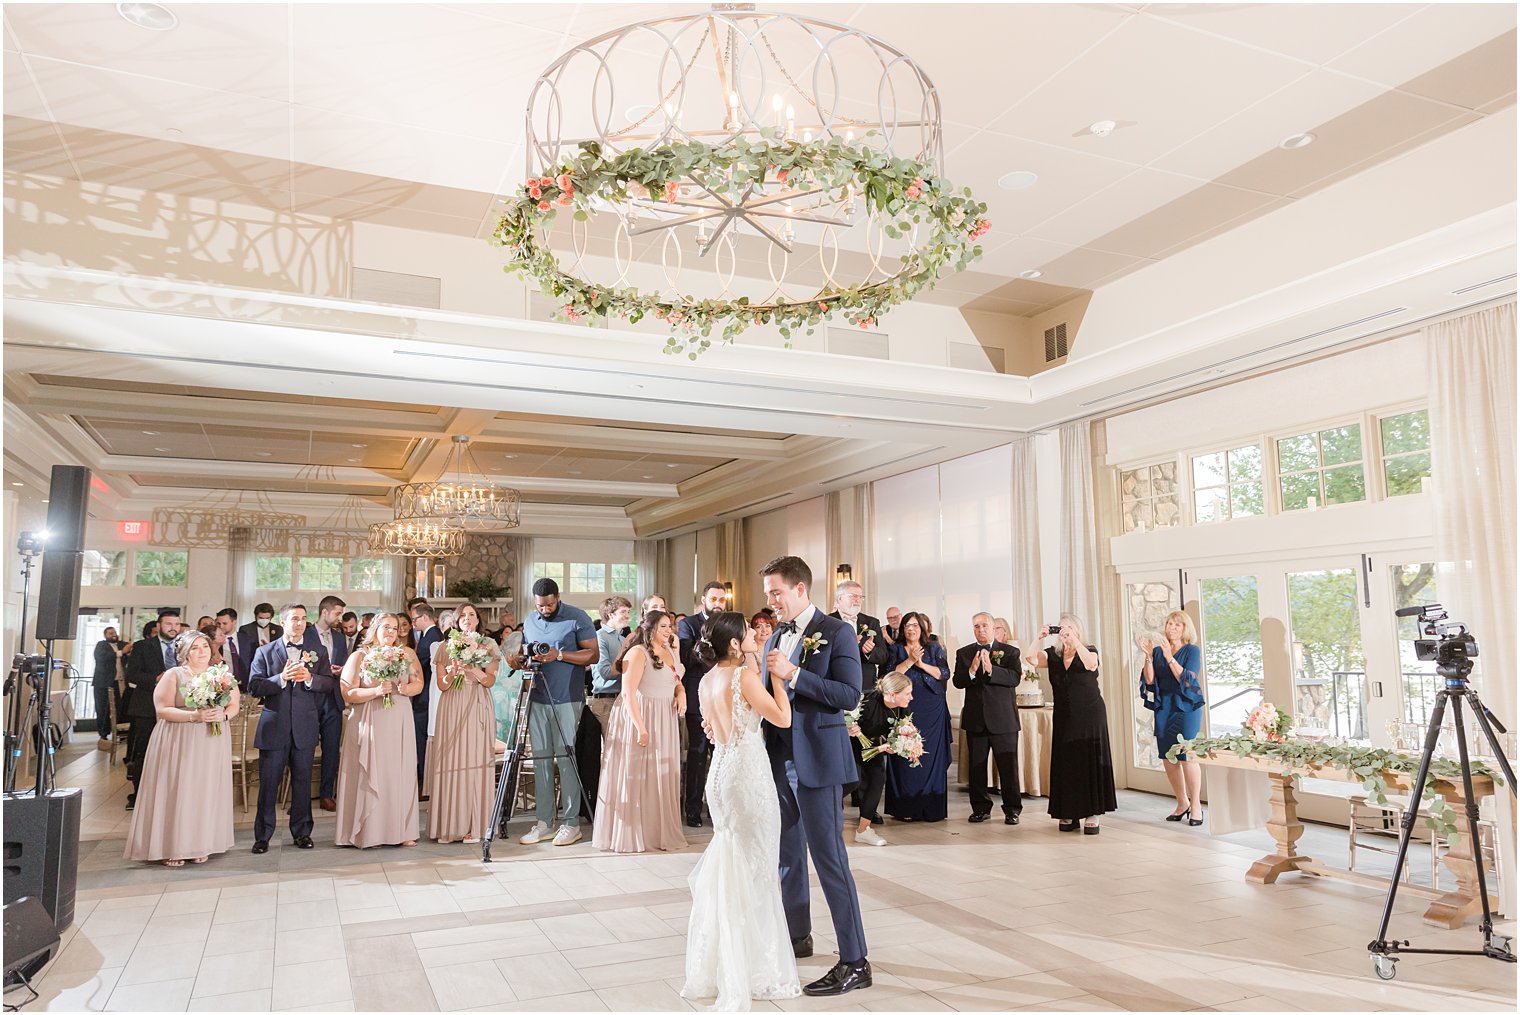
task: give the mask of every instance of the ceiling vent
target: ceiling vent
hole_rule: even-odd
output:
[[[1046,363],[1065,358],[1068,354],[1068,341],[1067,324],[1063,322],[1045,330],[1044,335],[1045,359]]]
[[[431,309],[441,309],[441,278],[355,267],[352,272],[350,297],[354,300]]]
[[[1514,280],[1516,276],[1515,272],[1508,275],[1475,284],[1452,291],[1452,295],[1459,295],[1474,291],[1488,286],[1510,281]]]
[[[846,328],[829,326],[825,330],[825,346],[827,353],[885,360],[890,359],[889,351],[888,334],[882,332],[862,329],[851,330]]]

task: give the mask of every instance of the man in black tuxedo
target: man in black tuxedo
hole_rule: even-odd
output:
[[[122,644],[115,627],[109,627],[104,630],[102,640],[96,644],[93,654],[94,666],[92,677],[98,736],[103,745],[108,743],[113,735],[112,712],[112,701],[118,680],[118,665],[122,652]]]
[[[145,636],[134,647],[125,667],[126,698],[124,706],[130,721],[126,762],[128,775],[133,787],[126,801],[126,810],[134,809],[137,789],[142,777],[142,767],[156,720],[156,710],[153,699],[157,679],[166,670],[179,665],[173,645],[180,632],[181,615],[177,609],[164,609],[159,612],[156,637]]]
[[[829,616],[846,621],[853,626],[860,651],[863,687],[868,690],[874,686],[879,676],[880,668],[888,663],[890,656],[890,646],[882,635],[882,626],[879,620],[863,613],[864,599],[863,587],[858,582],[847,580],[838,583],[836,587],[836,610]]]
[[[313,849],[311,834],[313,827],[310,787],[316,747],[320,734],[320,712],[323,700],[332,697],[334,683],[325,649],[305,644],[306,612],[303,604],[288,604],[281,609],[282,637],[258,649],[250,670],[249,692],[263,702],[253,745],[260,751],[260,782],[252,853],[265,854],[277,825],[277,795],[287,766],[291,771],[290,831],[296,848]]]
[[[952,683],[966,692],[960,728],[967,741],[969,756],[968,780],[972,809],[969,821],[975,823],[989,820],[992,802],[988,791],[988,754],[990,750],[997,765],[1006,824],[1018,825],[1022,808],[1017,754],[1020,725],[1015,702],[1015,688],[1022,674],[1018,648],[994,640],[992,615],[982,612],[973,617],[974,642],[958,649]]]
[[[303,641],[308,649],[320,645],[325,651],[330,662],[330,674],[334,684],[333,693],[323,702],[320,714],[321,750],[320,807],[325,811],[336,811],[336,787],[339,769],[344,710],[347,706],[341,695],[341,671],[349,653],[346,641],[341,630],[341,618],[347,604],[334,594],[320,599],[315,623],[307,625]]]
[[[431,689],[433,685],[432,654],[434,646],[442,640],[443,634],[436,622],[433,608],[425,601],[419,600],[408,606],[408,611],[416,637],[416,651],[424,680],[424,690],[411,698],[415,733],[419,792],[423,782],[425,760],[427,746]]]
[[[687,747],[684,790],[684,820],[688,827],[703,827],[702,812],[708,759],[711,746],[704,731],[698,691],[702,677],[710,669],[698,657],[695,647],[710,616],[726,609],[727,595],[725,587],[717,581],[710,581],[702,589],[703,611],[683,618],[678,622],[679,656],[685,671],[682,681],[687,695],[686,727],[687,731]]]
[[[238,651],[247,661],[251,671],[251,662],[260,648],[273,641],[277,641],[282,633],[280,625],[273,622],[274,608],[270,603],[259,603],[254,609],[255,620],[244,625],[237,629]]]

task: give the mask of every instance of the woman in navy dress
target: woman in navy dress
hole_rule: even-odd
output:
[[[1154,726],[1160,755],[1177,802],[1177,810],[1166,819],[1179,822],[1186,816],[1192,826],[1202,825],[1201,769],[1197,760],[1185,752],[1179,753],[1177,762],[1166,761],[1166,754],[1181,738],[1191,740],[1199,735],[1205,701],[1201,686],[1202,657],[1196,642],[1196,629],[1189,615],[1179,610],[1169,614],[1165,620],[1160,643],[1154,644],[1149,636],[1141,636],[1139,644],[1144,656],[1141,693],[1146,705],[1154,710]]]
[[[903,615],[897,643],[892,646],[891,666],[895,672],[905,675],[912,681],[912,716],[925,744],[919,767],[911,767],[907,761],[894,756],[889,758],[885,810],[889,816],[902,821],[940,821],[946,819],[948,807],[948,772],[951,761],[951,736],[950,715],[945,689],[950,677],[948,658],[942,646],[931,638],[932,630],[928,619],[922,612]]]

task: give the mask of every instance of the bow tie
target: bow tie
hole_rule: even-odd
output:
[[[797,623],[793,621],[788,621],[778,625],[777,630],[778,634],[797,633],[799,629]]]

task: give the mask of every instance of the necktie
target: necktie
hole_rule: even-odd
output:
[[[172,643],[161,641],[161,645],[166,669],[174,667],[177,663]]]
[[[797,633],[799,629],[797,623],[793,621],[789,621],[778,624],[777,631],[781,635],[789,634],[793,634]]]

